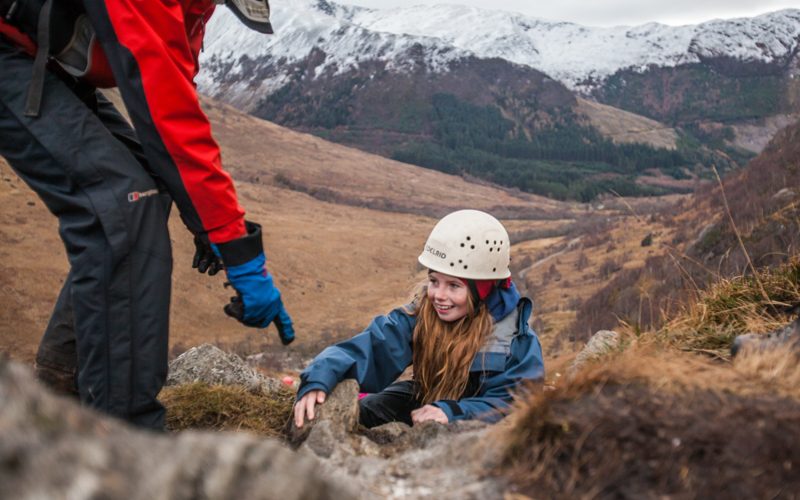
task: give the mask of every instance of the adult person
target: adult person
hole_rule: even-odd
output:
[[[212,275],[223,267],[237,295],[223,310],[247,326],[266,327],[274,321],[285,343],[294,338],[292,323],[283,306],[280,293],[266,269],[260,225],[245,220],[230,176],[222,169],[219,147],[212,137],[209,121],[200,107],[194,83],[204,28],[215,7],[213,0],[142,1],[0,0],[0,153],[59,220],[59,230],[71,266],[37,355],[39,373],[76,373],[77,390],[82,403],[146,428],[163,429],[165,412],[156,398],[166,378],[172,257],[166,218],[173,199],[187,228],[194,234],[197,248],[194,266]],[[228,6],[250,26],[271,33],[267,0],[229,0]],[[116,83],[135,128],[135,132],[94,86],[94,82]]]
[[[360,400],[360,423],[368,428],[397,420],[410,425],[431,420],[442,423],[468,419],[495,421],[501,418],[522,383],[544,379],[544,369],[540,342],[528,323],[532,308],[531,300],[521,297],[510,278],[510,242],[507,232],[500,222],[489,214],[474,210],[462,210],[447,215],[434,227],[418,259],[428,270],[428,278],[409,305],[375,318],[365,330],[351,339],[327,348],[303,371],[294,409],[295,424],[300,427],[314,418],[316,405],[321,404],[339,382],[346,378],[354,378],[369,395]],[[413,365],[413,379],[395,381],[409,365]]]

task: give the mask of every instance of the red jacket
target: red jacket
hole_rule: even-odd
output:
[[[204,27],[214,10],[214,0],[106,0],[102,2],[86,0],[84,4],[92,25],[95,29],[148,160],[151,174],[163,180],[179,208],[184,223],[195,234],[207,233],[211,243],[222,243],[245,235],[244,210],[239,206],[231,176],[222,169],[219,146],[212,137],[210,123],[200,107],[193,79],[198,71],[198,54],[202,46]]]
[[[245,235],[244,212],[238,203],[231,176],[222,169],[219,146],[212,137],[209,120],[200,107],[193,79],[198,71],[198,55],[201,48],[205,24],[214,11],[214,0],[105,0],[105,2],[85,1],[86,9],[109,61],[122,96],[154,173],[165,181],[179,208],[182,218],[193,233],[207,232],[211,242],[222,243]]]

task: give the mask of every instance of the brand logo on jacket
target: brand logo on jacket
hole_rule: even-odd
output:
[[[127,197],[129,202],[131,203],[139,201],[140,199],[150,197],[158,194],[159,193],[158,189],[153,189],[141,192],[136,192],[136,191],[128,193]]]

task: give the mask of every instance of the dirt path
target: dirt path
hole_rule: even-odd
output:
[[[573,250],[581,241],[581,237],[579,236],[569,241],[565,247],[559,251],[551,254],[545,257],[538,260],[526,268],[520,271],[519,275],[522,280],[524,280],[528,272],[532,271],[534,269],[543,265],[549,261],[562,255],[569,251]]]

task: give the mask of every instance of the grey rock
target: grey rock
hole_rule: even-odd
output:
[[[391,422],[386,424],[365,430],[364,433],[369,439],[379,444],[387,444],[395,442],[413,429],[406,424],[401,422]]]
[[[359,387],[356,381],[352,379],[347,379],[338,384],[327,397],[324,403],[316,407],[315,419],[311,421],[306,420],[302,428],[297,428],[292,418],[289,432],[290,440],[295,447],[308,439],[314,450],[320,450],[324,457],[328,457],[339,444],[347,440],[347,436],[357,430],[359,413],[358,398]]]
[[[282,386],[279,380],[269,378],[259,374],[237,355],[232,353],[227,353],[210,344],[204,344],[188,350],[179,356],[169,364],[169,370],[166,385],[169,386],[201,382],[213,385],[235,385],[242,386],[253,392],[261,392],[266,394],[280,390]]]
[[[298,455],[275,440],[238,433],[184,432],[176,435],[158,434],[134,429],[121,422],[81,407],[70,399],[55,396],[41,386],[26,367],[0,358],[0,498],[97,498],[120,499],[301,499],[312,498],[325,499],[353,498],[360,494],[351,487],[325,474],[314,457]]]
[[[775,331],[765,334],[750,333],[742,335],[736,337],[731,347],[731,355],[734,357],[742,353],[764,352],[781,347],[788,347],[800,352],[800,317],[791,323]]]
[[[706,238],[711,232],[718,229],[717,223],[711,222],[713,223],[706,224],[700,231],[695,238],[687,247],[690,248],[695,248],[699,246]]]
[[[309,449],[316,455],[323,458],[330,458],[333,454],[345,441],[346,437],[341,434],[337,428],[334,428],[333,423],[329,420],[317,422],[309,433],[303,445]]]
[[[620,338],[618,333],[608,330],[600,330],[593,335],[572,363],[569,369],[569,375],[573,375],[589,362],[597,360],[618,349],[620,345]]]
[[[776,192],[772,197],[774,199],[784,201],[797,197],[797,192],[791,188],[785,187]]]

